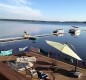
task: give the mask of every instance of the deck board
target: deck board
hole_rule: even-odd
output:
[[[2,62],[0,62],[0,80],[30,80],[23,75],[12,69],[8,66]]]

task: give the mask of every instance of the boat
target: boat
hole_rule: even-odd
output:
[[[80,33],[80,29],[77,27],[76,26],[72,26],[72,27],[73,28],[69,29],[69,33]]]
[[[64,32],[64,30],[62,29],[57,29],[53,31],[53,34],[63,34]]]
[[[34,36],[32,36],[25,31],[24,32],[23,38],[25,39],[34,40],[38,39]]]

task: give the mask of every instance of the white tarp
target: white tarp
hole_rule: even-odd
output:
[[[25,46],[27,47],[19,48],[19,51],[25,51],[28,47],[29,46]]]
[[[26,63],[31,62],[36,62],[36,57],[18,57],[20,58],[16,58],[16,62]]]

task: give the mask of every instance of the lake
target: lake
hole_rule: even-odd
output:
[[[61,36],[55,36],[41,37],[39,38],[35,41],[28,40],[24,40],[12,42],[4,43],[0,43],[0,50],[6,50],[13,49],[13,53],[15,54],[18,53],[18,48],[27,46],[31,46],[43,49],[43,50],[48,51],[53,53],[55,58],[57,57],[57,53],[59,53],[61,52],[52,47],[48,45],[45,41],[46,40],[57,41],[55,42],[65,43],[65,42],[69,43],[73,45],[76,51],[75,51],[84,61],[86,58],[86,31],[82,31],[85,30],[86,30],[86,23],[48,23],[34,22],[36,23],[32,22],[27,22],[23,21],[25,22],[21,21],[23,22],[11,21],[0,21],[0,38],[11,37],[22,36],[25,30],[26,31],[30,34],[33,35],[49,34],[52,34],[53,31],[57,29],[65,29],[63,30],[67,33]],[[76,35],[72,35],[69,33],[68,32],[71,27],[72,26],[78,26],[80,28],[81,32],[80,34]]]

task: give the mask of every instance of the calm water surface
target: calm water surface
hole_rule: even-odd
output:
[[[84,23],[69,23],[71,24],[67,23],[54,23],[56,24],[52,23],[53,24],[49,23],[51,24],[47,23],[49,24],[41,23],[36,23],[24,22],[8,21],[0,21],[0,38],[8,37],[21,36],[22,36],[24,31],[27,31],[29,34],[34,35],[49,34],[50,34],[54,31],[52,30],[58,29],[60,28],[65,30],[66,34],[65,34],[62,36],[55,36],[45,37],[39,38],[35,41],[25,40],[13,42],[4,43],[0,43],[0,50],[5,50],[12,49],[15,51],[12,53],[18,53],[18,49],[19,47],[32,46],[36,47],[41,48],[47,51],[51,51],[54,54],[54,57],[56,57],[55,55],[57,55],[57,53],[61,53],[59,51],[50,46],[46,44],[45,40],[50,40],[59,42],[63,43],[67,42],[71,44],[75,47],[76,51],[76,52],[82,59],[86,59],[86,32],[82,30],[86,30],[86,24]],[[68,33],[68,31],[73,25],[76,26],[77,26],[81,29],[81,33],[78,35],[72,35]]]

